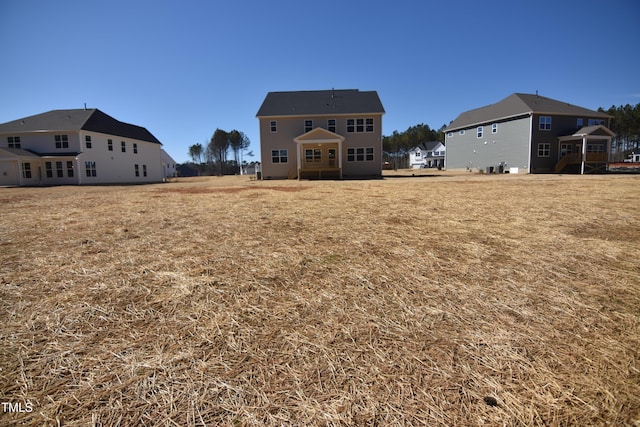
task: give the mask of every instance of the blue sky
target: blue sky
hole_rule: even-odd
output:
[[[147,127],[179,163],[187,160],[188,145],[208,142],[216,128],[243,131],[252,141],[251,149],[259,156],[258,122],[255,115],[268,91],[336,89],[377,90],[387,113],[383,119],[383,135],[424,122],[435,129],[453,120],[461,112],[496,102],[515,92],[535,93],[588,108],[640,103],[640,4],[637,0],[471,1],[356,1],[236,0],[70,1],[0,0],[0,50],[3,60],[0,69],[0,123],[55,109],[95,107],[122,121]]]

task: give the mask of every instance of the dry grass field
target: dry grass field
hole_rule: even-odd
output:
[[[23,188],[0,188],[0,374],[1,426],[176,426],[259,425],[640,426],[640,176],[556,176],[449,174],[441,171],[433,176],[397,177],[371,181],[251,181],[246,177],[200,178],[146,186]]]

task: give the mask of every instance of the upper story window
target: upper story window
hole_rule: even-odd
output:
[[[483,136],[483,126],[479,126],[478,128],[477,126],[477,138],[482,138]]]
[[[331,132],[336,132],[336,119],[328,119],[327,124],[327,130]]]
[[[583,118],[578,118],[577,121],[577,126],[578,128],[582,128],[584,124],[583,125],[584,121]]]
[[[14,137],[9,137],[7,138],[8,144],[8,148],[21,148],[21,143],[19,135]]]
[[[553,117],[547,116],[540,116],[539,121],[539,129],[542,130],[551,130],[552,118]]]
[[[86,135],[85,138],[85,144],[87,149],[91,149],[92,147],[92,142],[91,137],[90,135]]]
[[[138,148],[137,143],[133,143],[133,153],[136,154],[138,153]]]
[[[311,120],[305,120],[304,123],[304,131],[305,133],[311,131],[313,127],[313,121]]]
[[[277,131],[277,121],[270,121],[270,132],[272,133],[276,133]]]
[[[113,151],[113,143],[112,139],[108,139],[107,144],[108,151]]]
[[[498,125],[499,124],[496,123],[492,124],[492,132],[493,134],[497,133],[498,129]]]
[[[68,139],[68,135],[55,135],[54,137],[55,141],[55,145],[56,149],[67,148],[69,147]]]
[[[121,141],[121,150],[123,153],[126,152],[126,143],[125,141]]]
[[[347,133],[353,133],[374,132],[374,118],[359,118],[357,119],[347,119]]]
[[[600,119],[588,119],[588,125],[591,126],[601,125],[604,124],[604,120]]]

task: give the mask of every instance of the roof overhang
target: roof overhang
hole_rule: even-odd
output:
[[[579,130],[573,134],[559,137],[557,138],[561,142],[575,140],[579,139],[598,140],[606,140],[614,138],[616,134],[606,127],[602,125],[592,126],[584,127]]]

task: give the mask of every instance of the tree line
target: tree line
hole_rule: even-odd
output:
[[[188,151],[189,156],[201,174],[214,175],[236,174],[240,172],[241,163],[245,163],[242,158],[244,152],[250,145],[250,140],[242,131],[234,130],[228,132],[219,128],[218,127],[205,145],[199,143],[189,146]],[[253,158],[253,152],[249,151],[246,155]],[[233,154],[233,159],[229,159],[229,153]]]
[[[640,104],[633,106],[628,104],[623,106],[611,106],[607,111],[600,107],[598,111],[606,113],[613,117],[610,123],[610,130],[616,134],[612,142],[612,153],[615,160],[621,160],[625,158],[633,152],[640,153]]]
[[[417,147],[420,143],[436,141],[444,142],[444,130],[447,126],[443,124],[439,130],[432,129],[426,124],[420,124],[412,126],[401,132],[394,130],[390,136],[383,136],[383,151],[384,161],[389,163],[394,169],[399,168],[408,168],[408,152],[413,148]]]

